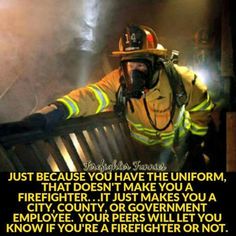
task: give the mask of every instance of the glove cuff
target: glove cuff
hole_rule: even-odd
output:
[[[65,119],[63,120],[67,119],[67,118],[69,115],[69,111],[66,106],[62,103],[57,101],[56,101],[51,104],[49,105],[53,107],[53,108],[57,108],[54,110],[58,110],[58,112],[62,115],[62,119]]]
[[[68,117],[69,113],[69,112],[65,105],[61,103],[56,101],[57,102],[52,103],[45,107],[44,107],[36,112],[37,113],[39,113],[47,116],[53,112],[54,113],[60,114],[61,119],[64,120]]]

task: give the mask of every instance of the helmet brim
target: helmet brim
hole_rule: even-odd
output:
[[[126,55],[139,54],[153,54],[159,56],[166,56],[167,54],[167,49],[142,49],[142,50],[126,51],[113,51],[112,54],[114,56],[122,56]]]

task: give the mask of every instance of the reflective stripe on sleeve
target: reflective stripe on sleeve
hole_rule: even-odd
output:
[[[62,103],[68,108],[69,114],[66,119],[68,119],[73,116],[77,116],[78,115],[80,111],[78,106],[76,102],[71,98],[67,95],[61,98],[57,99],[57,101]]]
[[[97,107],[96,113],[98,113],[105,109],[109,104],[110,102],[108,96],[101,90],[103,89],[101,89],[97,86],[93,84],[89,85],[88,87],[94,94],[99,104],[98,109]]]
[[[209,94],[207,94],[207,98],[204,101],[193,108],[189,110],[189,112],[204,111],[210,111],[213,107],[214,109],[214,105],[211,100]]]
[[[191,126],[191,119],[190,115],[188,111],[185,111],[184,116],[183,125],[186,130],[189,130]]]
[[[191,122],[191,126],[190,129],[191,133],[197,135],[202,136],[206,135],[207,131],[208,131],[208,127],[207,126],[205,127],[206,126],[201,126],[195,123]]]

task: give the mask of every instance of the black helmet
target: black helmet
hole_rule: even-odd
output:
[[[167,50],[162,47],[158,43],[158,39],[155,32],[150,28],[146,26],[140,25],[130,25],[125,28],[119,41],[119,51],[114,51],[111,53],[115,56],[122,56],[136,54],[153,54],[159,56],[166,56],[167,52]]]

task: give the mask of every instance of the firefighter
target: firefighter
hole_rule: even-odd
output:
[[[139,25],[130,25],[125,28],[119,41],[119,50],[113,52],[113,55],[120,57],[120,67],[107,75],[98,82],[72,91],[36,113],[29,116],[24,119],[29,125],[49,129],[62,120],[78,117],[92,115],[103,111],[107,109],[113,109],[119,113],[125,115],[130,129],[130,133],[134,141],[139,158],[143,162],[164,164],[167,170],[182,170],[186,165],[186,159],[189,158],[194,167],[201,166],[202,161],[198,154],[197,158],[191,157],[191,150],[194,155],[202,149],[202,141],[207,132],[211,111],[214,106],[210,98],[206,87],[197,76],[194,72],[185,67],[179,66],[170,62],[166,59],[167,55],[167,50],[159,43],[155,32],[150,27]]]

